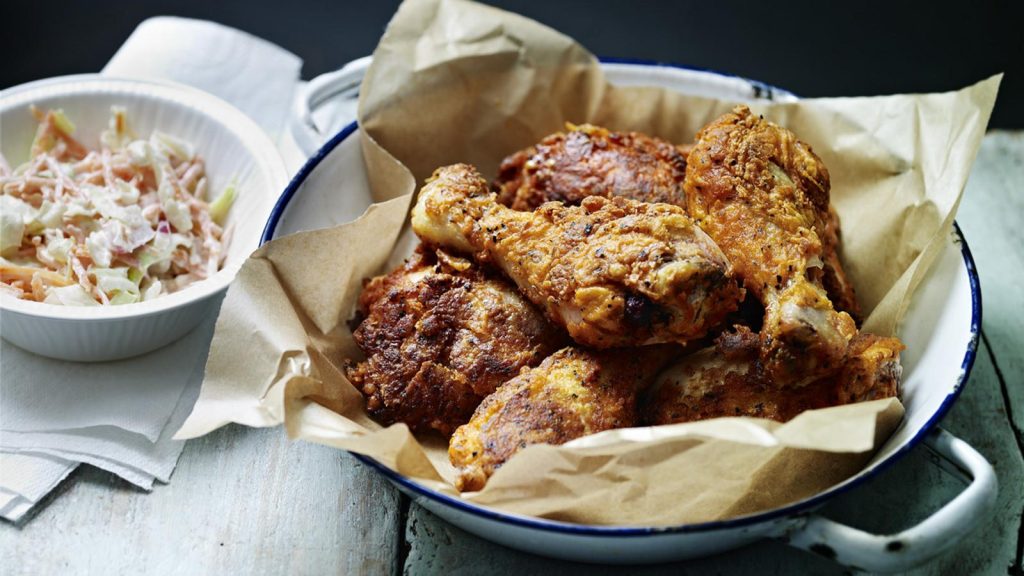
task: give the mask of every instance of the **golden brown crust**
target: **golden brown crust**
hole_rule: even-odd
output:
[[[636,133],[617,134],[594,126],[572,127],[504,160],[493,191],[472,165],[440,167],[420,192],[412,217],[413,229],[427,245],[453,250],[474,259],[423,250],[406,266],[367,284],[359,303],[366,318],[355,334],[368,359],[349,368],[349,375],[367,397],[370,414],[387,423],[403,420],[415,429],[450,433],[449,458],[459,470],[456,486],[461,491],[479,490],[512,455],[533,443],[559,444],[600,431],[639,424],[665,424],[725,416],[749,416],[785,421],[806,410],[898,395],[900,340],[858,333],[849,313],[858,314],[856,298],[839,261],[839,220],[829,201],[829,172],[812,150],[789,131],[757,117],[741,106],[703,128],[693,146],[677,146]],[[681,349],[663,342],[700,344],[727,319],[759,327],[760,333],[741,325],[717,338],[715,346],[689,355],[647,392],[656,374]],[[567,347],[541,359],[564,341],[511,286],[489,275],[490,265],[503,272],[530,301],[586,348]],[[744,293],[733,273],[758,299],[734,314]]]
[[[660,377],[658,383],[642,401],[641,416],[645,424],[656,425],[687,422],[720,417],[758,417],[784,422],[807,410],[898,396],[900,375],[899,352],[905,348],[898,339],[865,334],[858,335],[851,343],[850,353],[842,367],[833,374],[822,377],[800,388],[779,387],[757,362],[758,342],[742,331],[719,337],[716,347],[708,348],[687,357]]]
[[[367,358],[363,362],[351,363],[347,371],[350,381],[366,395],[369,414],[386,425],[402,421],[415,430],[436,430],[446,435],[467,421],[480,401],[505,381],[517,375],[521,368],[536,365],[565,341],[564,335],[551,324],[505,280],[491,276],[467,260],[421,251],[392,273],[369,280],[358,302],[363,319],[354,333],[355,341]]]
[[[828,171],[809,147],[797,139],[793,133],[753,114],[743,105],[704,127],[697,135],[697,142],[688,160],[686,188],[690,214],[706,232],[718,241],[751,292],[760,299],[766,289],[805,270],[808,262],[820,257],[822,249],[817,232],[823,230],[828,209],[830,184]]]
[[[894,337],[884,337],[871,334],[861,333],[851,341],[848,357],[840,373],[833,376],[836,404],[845,404],[899,396],[902,370],[899,360],[900,352],[906,348],[901,341]]]
[[[413,213],[413,229],[426,242],[473,253],[478,262],[495,262],[531,301],[544,308],[550,319],[564,326],[578,343],[597,348],[621,347],[666,342],[684,343],[704,336],[735,309],[744,292],[729,275],[728,263],[716,245],[677,206],[637,202],[623,198],[586,197],[579,206],[564,206],[553,201],[532,212],[519,212],[497,204],[484,179],[469,165],[455,165],[439,169],[423,189]]]
[[[791,132],[754,115],[746,106],[740,106],[701,129],[687,163],[686,189],[689,213],[723,250],[748,291],[761,300],[766,309],[760,353],[766,368],[776,382],[801,385],[833,370],[842,363],[850,339],[856,332],[855,324],[848,314],[835,311],[820,281],[826,251],[819,233],[825,234],[829,211],[829,173],[818,157]]]
[[[685,206],[684,182],[686,159],[680,149],[666,141],[637,132],[615,132],[585,123],[580,126],[569,125],[569,132],[549,135],[536,145],[509,156],[502,162],[495,183],[499,202],[516,210],[532,210],[549,201],[578,204],[587,196],[613,197],[618,196],[640,201]]]
[[[532,444],[562,444],[576,438],[610,429],[634,426],[636,419],[636,395],[678,350],[675,346],[655,346],[632,350],[593,351],[572,347],[561,349],[536,367],[528,370],[503,385],[480,404],[469,423],[459,428],[451,438],[449,450],[450,461],[460,470],[456,485],[460,491],[480,490],[494,471],[520,450]]]

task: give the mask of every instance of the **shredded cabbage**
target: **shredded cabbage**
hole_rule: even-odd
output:
[[[50,288],[44,302],[54,304],[80,306],[98,306],[99,304],[94,297],[90,294],[80,285],[76,284],[70,286]]]
[[[26,225],[34,220],[36,211],[32,206],[14,197],[3,195],[0,199],[0,254],[7,255],[18,248],[21,244]]]
[[[235,199],[236,193],[236,187],[233,181],[218,197],[214,202],[210,204],[210,215],[214,222],[222,226],[229,210]]]

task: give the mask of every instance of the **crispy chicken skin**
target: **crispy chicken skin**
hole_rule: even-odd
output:
[[[643,203],[620,198],[587,197],[575,208],[550,201],[533,212],[517,212],[499,204],[485,181],[472,166],[461,164],[438,169],[421,191],[412,213],[412,227],[424,242],[474,255],[477,262],[493,262],[537,305],[543,307],[550,319],[566,328],[575,342],[596,348],[622,347],[669,342],[683,343],[702,337],[736,307],[744,292],[729,275],[729,265],[721,250],[677,206]]]
[[[674,204],[687,209],[684,187],[686,159],[693,145],[674,145],[666,141],[637,132],[616,132],[589,124],[575,126],[567,123],[567,131],[549,135],[537,144],[507,157],[502,163],[492,187],[498,194],[498,202],[517,210],[533,210],[549,200],[577,205],[587,196],[622,197],[645,202]],[[839,258],[840,240],[839,216],[830,205],[823,232],[818,230],[822,244],[823,276],[821,281],[836,310],[847,312],[856,320],[861,315],[852,285],[848,280]]]
[[[849,353],[842,367],[833,374],[824,376],[800,388],[779,388],[761,368],[758,361],[759,339],[752,333],[741,328],[738,332],[719,337],[716,345],[686,357],[663,373],[641,402],[641,416],[645,424],[657,425],[736,416],[764,418],[784,422],[807,410],[897,396],[901,372],[898,353],[905,348],[898,339],[861,334],[851,341]]]
[[[587,196],[622,197],[640,201],[685,206],[683,183],[685,176],[685,157],[679,148],[663,140],[635,132],[615,132],[588,124],[577,126],[567,124],[568,132],[549,135],[538,144],[507,157],[501,164],[494,186],[498,191],[498,202],[517,210],[533,210],[549,200],[577,205]]]
[[[564,348],[546,359],[537,367],[523,371],[520,375],[504,384],[482,402],[469,422],[457,429],[450,442],[449,455],[452,464],[460,470],[455,486],[461,491],[480,490],[494,471],[520,450],[533,443],[561,444],[580,437],[606,430],[633,426],[636,422],[636,400],[638,392],[651,381],[664,364],[680,352],[676,346],[663,345],[634,349],[591,351],[574,347]]]
[[[421,249],[407,262],[389,274],[370,280],[359,298],[359,309],[363,319],[353,335],[366,360],[348,365],[347,374],[351,382],[366,396],[368,413],[383,424],[403,422],[416,432],[432,429],[446,435],[468,420],[481,400],[524,367],[535,366],[568,340],[560,330],[545,320],[542,314],[498,274],[489,274],[469,261]]]
[[[826,247],[818,234],[825,232],[829,215],[829,174],[819,158],[791,132],[752,114],[746,106],[740,106],[701,129],[687,162],[686,191],[689,213],[722,249],[748,291],[765,304],[766,312],[761,337],[761,360],[776,383],[802,386],[842,364],[857,327],[850,315],[835,310],[821,282]]]

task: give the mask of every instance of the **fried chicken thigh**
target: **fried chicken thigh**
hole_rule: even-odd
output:
[[[722,249],[747,289],[764,304],[766,311],[761,337],[761,359],[773,380],[780,385],[802,385],[832,371],[843,362],[857,327],[850,315],[835,310],[821,282],[826,246],[819,235],[826,232],[829,215],[829,174],[819,158],[791,132],[752,114],[746,106],[740,106],[701,129],[687,162],[686,191],[689,213]]]
[[[461,491],[480,490],[494,471],[520,450],[533,443],[561,444],[580,437],[606,430],[633,426],[636,422],[636,400],[638,392],[654,378],[660,368],[681,351],[677,346],[663,345],[636,349],[593,351],[570,347],[558,351],[536,367],[525,371],[500,387],[480,404],[470,421],[456,430],[450,441],[449,452],[450,462],[460,470],[455,486]]]
[[[686,158],[679,148],[663,140],[635,132],[613,132],[601,127],[585,124],[580,126],[567,125],[569,132],[551,134],[534,146],[511,155],[502,162],[494,185],[498,190],[498,202],[517,210],[533,210],[549,200],[573,205],[578,204],[587,196],[622,197],[640,201],[685,206],[684,183]]]
[[[642,402],[641,416],[645,424],[658,425],[734,416],[765,418],[784,422],[807,410],[897,396],[901,372],[898,353],[905,348],[898,339],[861,334],[852,339],[848,356],[840,369],[799,388],[779,388],[762,369],[758,361],[759,342],[756,335],[742,329],[738,334],[722,335],[716,345],[686,357],[663,373]]]
[[[622,347],[667,342],[683,343],[703,336],[736,307],[744,292],[729,275],[729,265],[721,250],[677,207],[665,204],[647,204],[620,198],[587,197],[580,206],[568,207],[556,202],[546,203],[534,212],[514,211],[497,203],[486,182],[472,166],[456,165],[438,169],[421,191],[412,213],[412,227],[424,242],[472,254],[480,262],[492,262],[505,272],[528,298],[546,311],[549,318],[566,328],[576,342],[596,348]]]
[[[375,278],[367,284],[359,299],[359,311],[365,317],[354,332],[355,341],[367,358],[362,362],[350,363],[347,372],[349,379],[366,396],[368,413],[386,425],[402,421],[417,432],[432,429],[447,435],[469,419],[479,402],[524,367],[535,366],[567,341],[563,332],[545,320],[542,314],[498,274],[489,274],[467,260],[421,250],[405,264],[387,275]]]

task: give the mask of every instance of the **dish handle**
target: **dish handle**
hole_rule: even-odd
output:
[[[290,119],[290,127],[293,138],[300,149],[307,157],[314,155],[323,143],[331,134],[323,134],[314,121],[313,113],[321,105],[344,92],[356,91],[361,83],[372,60],[372,56],[367,56],[349,62],[338,70],[319,75],[302,87],[294,103]]]
[[[952,473],[969,475],[973,479],[960,494],[920,523],[896,534],[884,535],[871,534],[813,513],[788,533],[788,544],[828,557],[853,569],[887,573],[901,572],[924,563],[956,544],[993,511],[998,491],[996,476],[990,463],[970,445],[942,429],[936,426],[925,439],[924,443],[938,458],[939,465]]]

